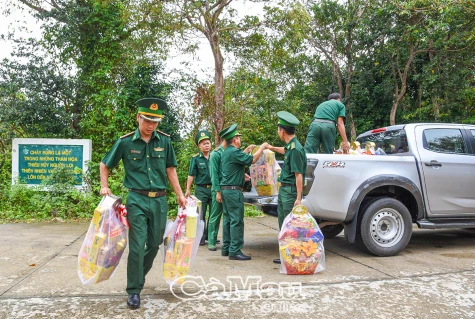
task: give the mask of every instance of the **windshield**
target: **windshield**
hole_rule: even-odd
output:
[[[376,145],[375,150],[380,148],[387,154],[393,154],[404,153],[409,152],[409,147],[408,149],[406,134],[404,129],[400,129],[398,130],[394,130],[381,132],[368,135],[358,136],[357,141],[361,143],[361,148],[365,148],[366,142],[374,142]]]

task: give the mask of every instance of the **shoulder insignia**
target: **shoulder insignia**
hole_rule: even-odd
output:
[[[157,132],[158,133],[168,137],[170,137],[170,135],[158,130],[156,130]]]
[[[290,149],[294,149],[296,146],[295,142],[292,142],[290,146]]]
[[[134,134],[136,132],[134,131],[131,132],[126,134],[120,137],[121,139],[129,136]]]
[[[195,154],[191,157],[198,157],[199,155],[199,153]]]

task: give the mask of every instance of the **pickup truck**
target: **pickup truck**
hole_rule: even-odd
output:
[[[377,256],[389,256],[396,255],[404,249],[410,240],[414,223],[420,228],[430,229],[453,228],[475,228],[475,125],[449,124],[407,124],[380,128],[366,132],[358,136],[357,140],[363,148],[367,142],[374,142],[377,149],[382,149],[387,155],[307,154],[308,165],[302,203],[317,220],[327,240],[337,235],[343,230],[346,240]],[[266,206],[272,205],[276,200],[260,198],[260,204]]]

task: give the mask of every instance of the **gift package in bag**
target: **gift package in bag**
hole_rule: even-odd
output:
[[[307,208],[303,205],[299,205],[294,207],[290,214],[287,216],[283,222],[282,228],[278,236],[281,265],[280,272],[286,274],[301,275],[313,274],[325,270],[325,259],[323,241],[324,237],[318,225],[315,220],[308,212]]]
[[[80,279],[83,284],[94,284],[109,279],[115,271],[119,263],[127,244],[127,233],[128,223],[125,217],[127,213],[124,205],[119,197],[113,196],[104,196],[94,212],[94,214],[79,253],[78,258],[78,274]]]
[[[164,236],[164,247],[163,251],[164,265],[164,278],[170,286],[183,283],[198,250],[199,245],[204,229],[204,222],[200,219],[201,202],[193,196],[188,198],[186,209],[179,208],[179,212],[175,221],[167,226]]]
[[[269,150],[264,150],[260,158],[256,162],[256,163],[250,166],[250,170],[251,182],[259,196],[273,196],[278,194],[278,184],[277,179],[280,172],[280,167],[275,158],[275,153]]]

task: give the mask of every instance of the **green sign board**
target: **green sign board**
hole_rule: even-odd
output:
[[[76,168],[80,169],[79,173],[75,175],[76,185],[82,185],[83,145],[19,145],[19,178],[22,183],[31,184],[41,184],[42,180],[52,173],[57,168],[65,168],[72,171]]]
[[[75,178],[75,185],[78,187],[85,186],[82,177],[87,168],[86,164],[91,158],[91,140],[85,140],[49,139],[14,139],[13,144],[12,182],[18,181],[22,184],[32,185],[32,186],[41,184],[43,180],[49,176],[57,169],[65,169],[71,172]]]

